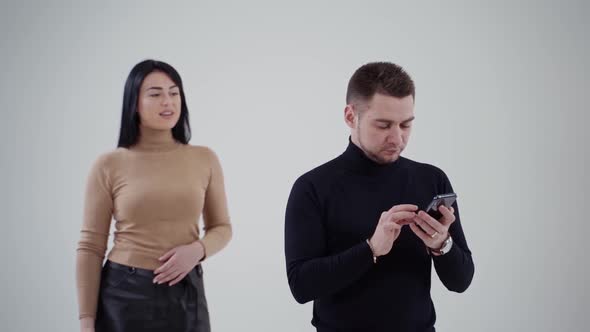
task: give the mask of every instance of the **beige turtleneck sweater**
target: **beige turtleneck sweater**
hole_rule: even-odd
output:
[[[210,257],[222,249],[231,239],[231,228],[227,207],[222,170],[216,154],[207,147],[186,145],[176,142],[169,131],[146,130],[142,128],[140,142],[129,149],[120,148],[100,156],[91,169],[88,179],[86,191],[83,223],[77,251],[77,266],[76,271],[80,318],[95,317],[96,313],[102,264],[107,247],[111,219],[115,219],[114,245],[107,258],[114,262],[140,268],[154,270],[162,264],[157,259],[172,248],[191,243],[200,239],[198,223],[202,212],[205,233],[201,240],[205,248],[206,257]]]

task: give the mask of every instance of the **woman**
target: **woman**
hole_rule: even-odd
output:
[[[146,59],[131,70],[125,85],[121,125],[118,147],[115,151],[100,156],[91,169],[87,184],[83,224],[77,252],[77,282],[81,331],[118,331],[210,331],[207,305],[203,288],[201,261],[221,250],[232,238],[221,167],[215,152],[205,147],[189,145],[190,133],[189,116],[181,79],[176,70],[167,63]],[[110,225],[112,217],[115,221],[114,244],[103,267]],[[201,238],[197,222],[203,213],[205,234]]]

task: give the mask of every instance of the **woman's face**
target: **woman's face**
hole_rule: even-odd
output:
[[[143,81],[140,89],[137,109],[140,119],[141,126],[159,130],[169,130],[173,128],[179,120],[181,109],[181,104],[180,89],[172,80],[168,75],[160,71],[154,71],[147,75]]]

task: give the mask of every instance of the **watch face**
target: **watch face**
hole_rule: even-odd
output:
[[[445,240],[443,247],[441,250],[442,253],[445,254],[450,251],[450,250],[452,246],[452,238],[449,236],[447,240]]]
[[[442,247],[439,249],[430,249],[431,251],[440,255],[443,255],[449,252],[452,247],[453,241],[451,236],[449,235],[448,237],[443,243]]]

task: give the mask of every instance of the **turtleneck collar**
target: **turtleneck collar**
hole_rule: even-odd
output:
[[[182,143],[177,142],[172,135],[171,130],[160,130],[144,127],[140,127],[140,133],[138,141],[133,147],[133,149],[138,151],[155,152],[161,152],[170,151],[175,149],[179,147]]]
[[[356,169],[361,171],[374,172],[380,172],[389,171],[394,169],[398,167],[400,163],[401,156],[396,160],[390,163],[384,164],[378,163],[367,157],[363,150],[353,143],[349,136],[349,143],[345,151],[343,152],[342,157],[346,159],[349,164]]]

